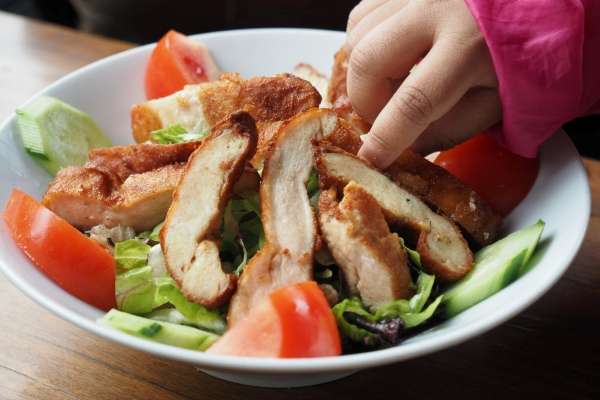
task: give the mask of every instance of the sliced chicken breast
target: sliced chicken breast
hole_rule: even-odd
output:
[[[251,116],[243,111],[232,115],[217,125],[210,136],[191,156],[173,196],[173,202],[168,211],[165,223],[160,233],[161,243],[167,270],[176,282],[187,299],[211,308],[218,307],[228,300],[236,286],[236,276],[222,271],[219,255],[219,248],[216,240],[222,217],[223,210],[229,200],[234,183],[241,175],[245,166],[256,150],[256,129]]]
[[[337,186],[340,190],[352,180],[362,187],[374,198],[382,209],[387,221],[415,235],[417,251],[421,254],[423,265],[426,269],[441,279],[449,281],[460,279],[471,269],[473,259],[472,254],[459,229],[449,219],[434,212],[418,197],[397,185],[387,177],[358,158],[339,149],[326,145],[316,147],[316,164],[323,187]]]
[[[411,279],[406,252],[400,243],[400,239],[397,234],[391,233],[380,208],[375,199],[356,183],[350,182],[344,189],[344,196],[342,201],[338,204],[336,190],[332,189],[321,192],[319,203],[319,219],[322,235],[337,264],[341,269],[351,295],[360,296],[364,304],[370,307],[377,307],[397,299],[410,297],[411,291]]]
[[[76,227],[85,230],[101,224],[110,227],[120,225],[133,227],[137,232],[147,230],[163,221],[172,198],[172,194],[183,171],[185,163],[192,152],[199,146],[198,142],[170,145],[144,144],[91,150],[88,162],[82,167],[69,167],[61,170],[51,182],[42,201],[44,205]]]
[[[317,229],[315,216],[311,207],[306,189],[306,182],[315,163],[311,141],[330,136],[338,126],[338,117],[333,111],[322,109],[314,109],[297,116],[285,124],[280,130],[266,155],[260,191],[261,205],[261,216],[267,243],[261,252],[254,256],[244,270],[240,278],[237,291],[231,301],[228,318],[230,324],[234,324],[271,291],[283,286],[312,279],[313,255],[317,239]]]
[[[467,236],[478,247],[485,246],[495,240],[501,224],[501,217],[493,211],[490,205],[473,190],[443,168],[429,161],[410,150],[406,150],[385,172],[400,186],[417,195],[432,207],[451,219],[461,227]]]

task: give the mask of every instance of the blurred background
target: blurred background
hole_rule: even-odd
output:
[[[344,30],[348,13],[359,0],[257,0],[253,1],[233,0],[224,0],[211,2],[188,0],[0,0],[0,10],[70,27],[88,32],[136,43],[143,44],[156,41],[169,29],[174,29],[187,34],[218,30],[257,27],[300,27]],[[600,159],[600,116],[590,116],[577,119],[566,124],[564,128],[574,141],[582,155]]]

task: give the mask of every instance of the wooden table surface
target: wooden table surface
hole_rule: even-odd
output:
[[[439,395],[449,398],[535,398],[541,396],[564,399],[583,399],[600,398],[600,161],[585,160],[593,192],[593,211],[585,242],[572,266],[556,286],[526,311],[496,329],[464,344],[415,360],[361,372],[339,381],[310,388],[273,390],[247,387],[215,379],[186,364],[164,360],[105,341],[54,316],[21,293],[0,274],[0,399],[247,399],[363,398],[429,399]],[[41,88],[70,71],[109,54],[129,48],[130,44],[97,37],[0,13],[0,118],[4,119],[20,104]]]

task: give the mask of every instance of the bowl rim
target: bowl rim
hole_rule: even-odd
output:
[[[536,290],[527,292],[524,296],[508,304],[499,312],[488,314],[476,321],[449,332],[440,337],[434,337],[424,342],[410,342],[389,348],[362,353],[331,357],[284,359],[214,355],[153,342],[131,336],[88,319],[65,307],[37,290],[14,272],[4,259],[0,259],[0,268],[9,281],[34,301],[61,318],[93,334],[120,344],[164,358],[187,362],[197,366],[213,369],[259,373],[283,374],[288,373],[305,373],[325,371],[346,371],[378,366],[425,355],[466,341],[487,331],[511,318],[533,303],[549,290],[564,273],[575,257],[585,237],[586,229],[581,229],[569,249],[563,251],[568,254],[563,265],[556,269],[555,275],[546,275],[546,279],[537,283]],[[122,51],[91,63],[69,73],[37,92],[22,105],[27,104],[64,83],[103,65],[147,51],[156,44],[152,43]],[[295,28],[258,28],[228,30],[189,35],[193,38],[200,39],[221,36],[276,34],[293,34],[337,35],[344,36],[343,32],[330,30]],[[585,191],[582,195],[584,209],[582,213],[586,228],[591,214],[591,193],[588,180],[586,179]],[[556,136],[565,143],[570,152],[577,154],[573,144],[561,130]],[[13,123],[16,115],[13,111],[0,126],[0,132],[5,132]],[[578,170],[584,170],[581,159],[577,156]]]

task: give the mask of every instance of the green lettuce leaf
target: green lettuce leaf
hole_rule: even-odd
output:
[[[179,124],[174,124],[167,127],[156,130],[151,132],[150,134],[152,141],[162,144],[174,144],[179,143],[199,140],[208,134],[208,132],[196,132],[193,130],[189,132],[182,126]]]
[[[310,174],[306,184],[307,193],[309,198],[310,203],[313,208],[317,207],[319,195],[320,195],[319,179],[317,171],[314,167]]]
[[[170,278],[157,278],[155,282],[157,290],[155,304],[166,303],[172,304],[186,319],[189,325],[193,325],[197,327],[217,333],[223,333],[226,328],[226,324],[222,316],[216,311],[209,310],[198,304],[192,303],[187,300],[176,286],[174,281]]]
[[[151,247],[141,240],[135,239],[129,239],[115,244],[114,255],[115,260],[118,266],[124,269],[129,269],[138,268],[146,265],[149,251]]]
[[[389,332],[384,332],[383,328],[390,328],[382,322],[398,320],[404,329],[410,329],[422,324],[432,317],[440,304],[443,296],[439,296],[425,307],[430,300],[435,280],[434,276],[421,272],[417,280],[416,293],[409,299],[396,300],[379,307],[371,311],[357,298],[346,299],[335,305],[332,309],[342,335],[351,341],[361,343],[368,346],[378,345],[383,343],[394,344],[389,342]],[[381,334],[377,334],[377,329],[382,329]],[[369,327],[370,331],[363,328]]]
[[[264,245],[264,233],[260,217],[260,213],[259,196],[258,192],[246,192],[231,199],[224,211],[222,227],[221,228],[221,255],[224,262],[232,265],[235,273],[240,274],[245,266],[247,261]]]
[[[128,313],[141,314],[152,311],[155,307],[155,289],[152,277],[152,268],[148,266],[134,268],[116,276],[116,298],[118,309]]]
[[[366,309],[359,298],[349,298],[342,301],[334,306],[333,306],[332,311],[336,319],[337,324],[341,334],[347,338],[354,342],[365,342],[365,340],[372,342],[374,338],[371,333],[347,321],[344,315],[345,313],[350,312],[361,316],[370,321],[375,321],[374,316],[368,311]]]

